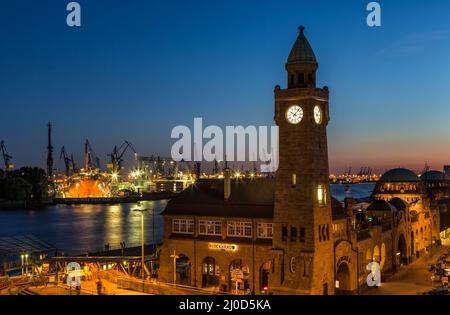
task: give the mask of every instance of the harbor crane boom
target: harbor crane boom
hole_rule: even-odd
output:
[[[132,144],[128,141],[124,140],[124,141],[119,147],[115,146],[112,153],[108,155],[111,159],[112,172],[116,173],[120,172],[123,166],[123,157],[127,151],[128,149],[132,150],[136,155],[137,153]]]
[[[0,144],[0,149],[1,149],[4,161],[5,170],[8,171],[15,167],[13,166],[15,165],[10,164],[12,157],[13,156],[9,155],[3,140],[2,140]]]
[[[73,166],[73,155],[72,158],[70,158],[68,157],[64,146],[63,146],[61,150],[60,157],[60,159],[63,159],[65,164],[65,172],[67,177],[71,176],[70,175],[70,171],[71,167],[73,172],[74,171]]]
[[[85,146],[85,169],[86,171],[90,169],[91,168],[100,168],[100,160],[96,155],[92,148],[88,139],[86,139]]]

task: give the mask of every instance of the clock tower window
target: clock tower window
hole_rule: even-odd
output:
[[[317,195],[318,201],[320,207],[325,207],[326,205],[326,190],[323,185],[318,185],[317,191]]]
[[[291,242],[296,242],[297,240],[297,229],[295,227],[291,227]]]
[[[282,241],[287,241],[288,235],[288,230],[286,226],[282,226]]]
[[[301,227],[303,228],[300,228],[300,242],[304,243],[305,242],[306,234],[305,236],[306,232],[305,234],[305,228]]]
[[[298,76],[298,85],[299,87],[303,87],[305,86],[305,82],[304,75],[303,73],[299,73]]]
[[[293,173],[292,176],[292,188],[296,188],[297,182],[297,177],[295,173]]]

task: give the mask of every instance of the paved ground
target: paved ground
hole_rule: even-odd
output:
[[[431,274],[429,271],[430,264],[436,263],[438,257],[449,250],[450,246],[446,243],[442,248],[430,255],[423,257],[411,264],[402,268],[399,272],[390,277],[386,282],[381,284],[381,287],[377,288],[369,288],[362,294],[367,295],[417,295],[429,291],[435,287],[439,287],[440,283],[436,282],[432,283],[431,278]]]
[[[437,282],[431,283],[429,268],[430,264],[436,263],[438,257],[450,249],[450,239],[444,246],[432,254],[421,258],[413,263],[404,267],[397,273],[392,276],[378,288],[371,288],[367,289],[362,293],[365,295],[415,295],[429,291],[433,288],[441,284]],[[43,295],[63,295],[76,294],[75,290],[70,291],[67,286],[61,284],[57,287],[52,285],[29,288],[28,290],[36,294]],[[103,278],[102,285],[105,289],[105,294],[112,295],[143,295],[144,293],[130,290],[118,289],[116,284]],[[160,284],[157,286],[162,288],[165,294],[214,294],[217,292],[197,292],[193,290],[177,286],[176,288],[170,288],[166,285]],[[95,279],[91,281],[82,281],[81,295],[97,295],[97,284]],[[2,294],[17,294],[17,292],[9,292],[5,290]]]

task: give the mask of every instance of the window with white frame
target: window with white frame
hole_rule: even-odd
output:
[[[186,219],[173,219],[172,222],[172,231],[173,233],[186,234],[194,234],[194,220]]]
[[[258,238],[265,239],[272,239],[273,235],[273,224],[271,223],[258,223],[258,232],[257,234]]]
[[[199,220],[199,234],[204,235],[222,235],[222,223],[223,222],[219,221]]]
[[[227,225],[227,234],[228,236],[237,237],[252,237],[252,224],[251,222],[247,222],[229,221]]]

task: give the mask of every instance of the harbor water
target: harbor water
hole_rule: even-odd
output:
[[[163,218],[161,214],[167,203],[166,199],[161,201],[148,201],[137,204],[93,205],[58,205],[36,210],[0,210],[0,237],[5,236],[33,235],[51,244],[66,254],[81,254],[103,250],[108,243],[110,249],[118,249],[123,241],[127,247],[140,246],[141,229],[141,213],[133,210],[138,209],[149,209],[144,215],[144,232],[146,244],[158,243],[162,241],[163,231]],[[375,184],[357,184],[350,186],[350,193],[352,197],[357,198],[369,197]],[[346,185],[335,184],[331,186],[331,194],[341,202],[349,192],[346,193]]]

